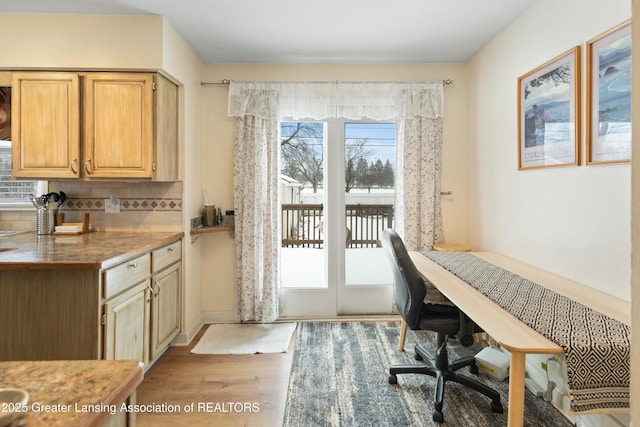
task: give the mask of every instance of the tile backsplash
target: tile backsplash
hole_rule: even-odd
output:
[[[66,222],[81,222],[84,213],[89,213],[92,227],[98,231],[182,231],[182,182],[167,183],[161,182],[135,182],[49,181],[49,191],[59,192],[63,190],[68,198],[60,211],[64,213]],[[20,212],[0,212],[0,229],[23,230],[35,230],[35,210]],[[120,213],[105,213],[105,200],[112,197],[120,200]]]

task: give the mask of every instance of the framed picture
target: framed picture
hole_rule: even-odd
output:
[[[518,170],[539,168],[578,165],[580,161],[579,149],[580,133],[580,46],[576,47],[562,54],[519,78],[518,83]]]
[[[587,164],[618,163],[630,162],[632,141],[631,118],[631,22],[627,21],[620,25],[587,42],[587,154]]]

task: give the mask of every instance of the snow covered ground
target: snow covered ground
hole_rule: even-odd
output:
[[[316,287],[325,287],[324,262],[323,250],[311,248],[282,248],[282,281],[283,287],[305,287],[309,288]],[[392,285],[393,277],[383,248],[351,248],[346,250],[345,257],[345,277],[347,285]]]

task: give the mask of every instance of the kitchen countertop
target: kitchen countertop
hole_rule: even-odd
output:
[[[0,237],[0,270],[22,270],[69,269],[82,270],[107,268],[180,239],[184,236],[184,232],[96,232],[74,235],[37,235],[34,231]]]
[[[114,405],[118,410],[143,380],[143,368],[139,362],[131,360],[99,361],[30,361],[0,362],[0,388],[10,387],[24,389],[29,393],[29,400],[26,406],[26,416],[20,421],[27,426],[101,426],[111,415]]]

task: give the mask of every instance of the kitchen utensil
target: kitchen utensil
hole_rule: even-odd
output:
[[[52,210],[57,210],[59,206],[60,195],[59,194],[54,192],[47,193],[48,203],[47,207]]]
[[[36,198],[33,194],[29,194],[29,198],[33,204],[36,208],[37,209],[39,208],[38,201],[37,203]]]
[[[58,207],[62,207],[65,202],[67,197],[65,193],[62,191],[60,191],[59,196],[60,194],[60,199]]]

